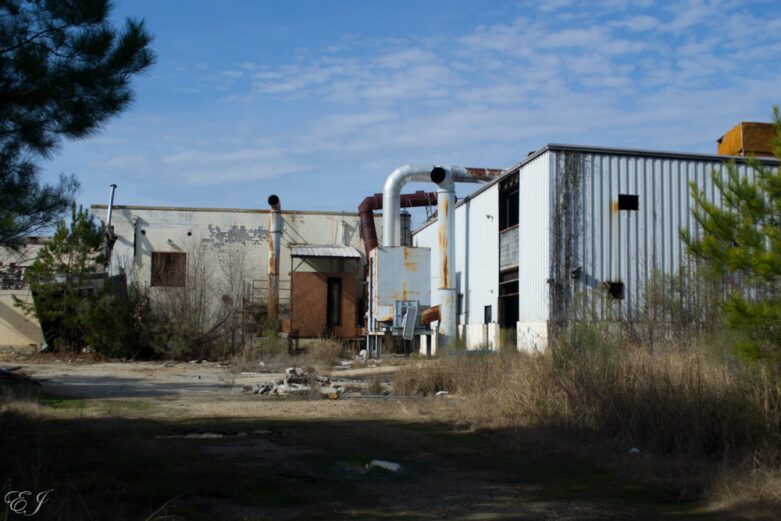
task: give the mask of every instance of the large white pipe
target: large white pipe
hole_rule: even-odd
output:
[[[433,182],[438,185],[438,235],[440,251],[439,284],[438,288],[440,299],[439,346],[446,348],[457,333],[457,317],[456,308],[457,292],[455,281],[455,182],[485,182],[501,171],[495,170],[467,168],[455,166],[405,165],[393,171],[387,179],[383,191],[383,234],[382,241],[385,246],[400,246],[400,198],[401,188],[408,182],[414,181]]]
[[[400,196],[402,187],[407,183],[412,181],[429,182],[431,172],[434,167],[430,165],[413,165],[409,164],[398,168],[392,172],[386,180],[383,190],[383,228],[382,245],[387,246],[400,246]]]
[[[450,169],[436,168],[431,171],[430,179],[438,185],[438,204],[437,208],[438,218],[438,229],[437,233],[440,257],[439,270],[439,283],[438,290],[440,298],[440,318],[438,326],[438,347],[447,348],[457,334],[457,290],[455,282],[455,186]]]
[[[272,195],[267,199],[271,209],[269,220],[269,254],[268,277],[268,298],[267,311],[269,316],[277,318],[279,309],[279,265],[281,234],[282,230],[281,215],[281,206],[279,196]]]

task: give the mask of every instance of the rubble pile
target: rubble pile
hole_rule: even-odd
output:
[[[299,367],[290,367],[285,370],[285,376],[279,379],[251,385],[244,388],[245,392],[251,392],[252,394],[272,396],[307,395],[318,393],[324,398],[335,399],[339,398],[343,390],[340,386],[332,385],[329,378],[325,376],[320,376]]]

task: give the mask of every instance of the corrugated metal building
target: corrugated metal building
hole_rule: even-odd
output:
[[[679,229],[694,226],[688,184],[693,181],[716,203],[720,197],[711,180],[711,170],[725,172],[725,160],[734,159],[741,171],[748,172],[745,159],[720,156],[550,144],[534,153],[459,203],[456,210],[456,262],[459,324],[469,347],[486,343],[496,348],[499,328],[516,328],[519,349],[544,349],[552,325],[573,316],[576,297],[580,306],[585,298],[590,313],[598,318],[617,317],[632,319],[637,314],[646,282],[654,273],[675,274],[686,249],[679,236]],[[414,245],[432,247],[432,266],[437,266],[437,232],[433,219],[412,233]],[[436,287],[438,274],[432,271],[432,287]],[[777,160],[761,159],[767,164],[778,165]]]

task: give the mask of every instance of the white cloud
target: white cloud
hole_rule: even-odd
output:
[[[100,169],[119,170],[126,171],[139,168],[143,168],[146,164],[146,158],[142,155],[137,155],[123,154],[103,160],[91,161],[87,163],[88,166]]]

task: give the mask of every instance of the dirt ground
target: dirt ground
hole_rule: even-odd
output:
[[[0,418],[0,467],[6,488],[54,488],[49,502],[35,515],[40,519],[102,519],[109,514],[112,519],[452,519],[475,520],[512,519],[598,520],[649,519],[730,519],[721,515],[699,511],[698,505],[672,492],[631,483],[616,475],[580,466],[564,457],[518,441],[517,433],[472,431],[451,421],[458,399],[375,397],[343,397],[337,400],[264,397],[245,392],[244,387],[281,377],[281,373],[237,374],[222,364],[159,362],[117,363],[13,356],[0,361],[0,367],[22,366],[22,371],[41,383],[38,404],[8,409]],[[7,519],[23,518],[6,510]]]

